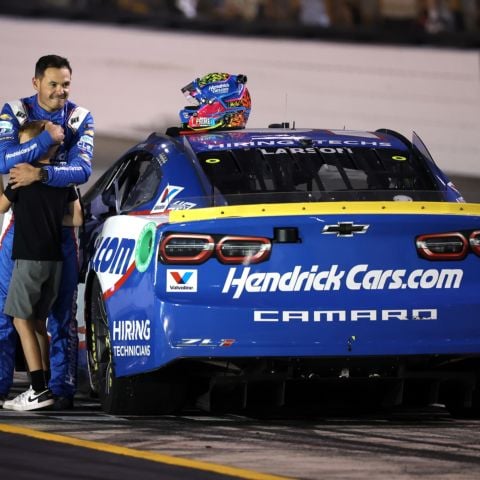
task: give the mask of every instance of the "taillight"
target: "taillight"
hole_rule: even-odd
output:
[[[480,256],[480,231],[476,230],[471,233],[469,237],[469,242],[471,250],[475,253],[475,254]]]
[[[214,250],[214,240],[210,235],[192,234],[169,234],[160,242],[160,255],[162,260],[166,263],[199,264],[207,260],[212,254]]]
[[[247,236],[195,234],[187,233],[167,233],[160,244],[159,253],[159,260],[167,264],[199,264],[207,261],[210,257],[215,256],[221,263],[230,264],[254,264],[267,260],[271,252],[271,242],[269,238]]]
[[[448,233],[444,234],[428,234],[417,237],[416,242],[416,247],[419,254],[423,257],[430,260],[459,260],[464,258],[468,251],[468,243],[465,237],[460,233]]]
[[[222,238],[216,245],[216,254],[219,261],[228,264],[255,264],[263,261],[270,255],[271,247],[271,243],[268,238],[255,237],[227,236]]]

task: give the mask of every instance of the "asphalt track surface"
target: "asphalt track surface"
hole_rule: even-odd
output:
[[[125,440],[115,434],[119,428],[124,429],[126,418],[107,415],[103,414],[97,401],[91,399],[89,395],[80,393],[75,400],[75,409],[66,411],[53,411],[46,409],[27,412],[18,412],[0,409],[0,478],[20,480],[48,479],[53,480],[68,479],[177,480],[221,480],[236,479],[261,480],[286,480],[287,477],[185,457],[163,454],[147,448],[140,449],[127,446]],[[28,388],[26,373],[16,373],[10,398]],[[108,442],[88,439],[89,433],[97,428],[99,424],[105,426],[100,430],[107,434]],[[127,438],[133,439],[139,435],[134,423],[127,430]],[[154,417],[146,417],[148,421],[155,422]]]
[[[198,411],[185,412],[180,415],[141,417],[107,415],[100,410],[98,403],[87,395],[78,395],[74,410],[24,412],[0,411],[0,479],[111,479],[138,480],[195,479],[306,480],[358,480],[478,480],[480,476],[480,420],[458,420],[451,418],[440,405],[421,410],[401,410],[363,414],[350,412],[280,413],[259,416],[234,414],[214,415]],[[17,374],[13,395],[26,388],[26,377]]]
[[[106,445],[96,442],[77,442],[69,438],[56,435],[39,434],[35,430],[12,428],[10,432],[0,431],[1,466],[0,471],[4,479],[9,478],[17,480],[50,479],[110,479],[173,480],[177,479],[206,480],[218,480],[239,478],[240,474],[232,476],[225,474],[209,472],[195,467],[191,468],[168,464],[169,459],[164,456]],[[212,465],[210,468],[223,469]]]

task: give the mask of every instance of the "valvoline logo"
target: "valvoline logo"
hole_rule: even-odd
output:
[[[193,270],[175,269],[176,270],[167,269],[166,274],[166,292],[197,292],[197,271]]]
[[[96,244],[96,251],[91,261],[91,268],[95,271],[101,273],[108,273],[118,275],[123,275],[127,270],[133,258],[135,250],[135,240],[130,238],[108,237],[98,237]]]

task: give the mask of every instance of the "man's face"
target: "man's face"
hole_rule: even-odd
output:
[[[39,78],[33,78],[33,85],[38,94],[38,102],[40,106],[48,112],[52,112],[63,108],[69,95],[69,92],[71,80],[71,75],[68,68],[47,68],[45,71],[44,76]]]

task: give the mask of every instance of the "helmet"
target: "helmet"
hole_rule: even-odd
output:
[[[244,74],[232,75],[225,73],[211,73],[195,80],[181,89],[187,99],[196,105],[186,107],[179,112],[181,122],[184,127],[195,130],[207,130],[220,128],[227,129],[245,128],[250,113],[251,105],[250,95],[246,86],[247,78]]]

